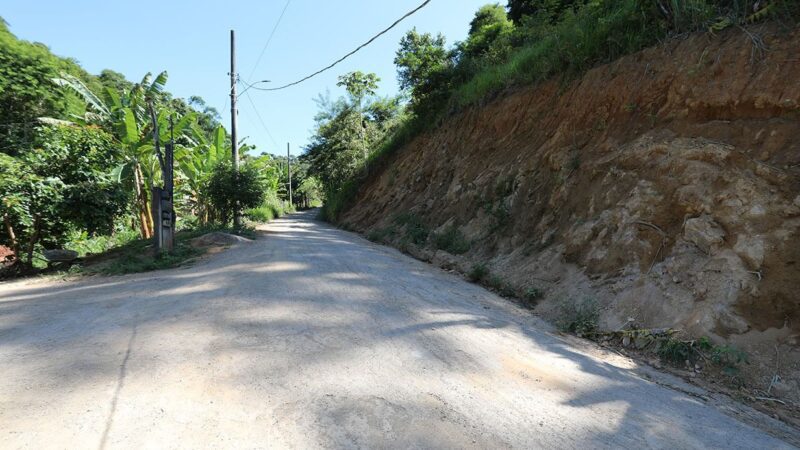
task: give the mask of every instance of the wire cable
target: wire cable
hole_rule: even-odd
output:
[[[417,12],[429,4],[431,0],[425,0],[424,2],[398,19],[388,27],[381,31],[364,43],[359,46],[355,49],[327,66],[303,78],[276,88],[260,88],[245,82],[249,88],[261,91],[276,91],[285,89],[294,86],[310,79],[332,68],[370,44],[378,38],[392,29],[404,20]]]
[[[272,29],[272,30],[265,44],[262,49],[250,74],[247,79],[252,79],[253,75],[256,71],[262,58],[264,55],[277,29],[281,22],[288,7],[292,0],[287,0],[285,5]]]
[[[274,138],[266,125],[249,93],[250,92],[246,92],[246,96],[252,107],[255,113],[258,120],[272,142],[277,148],[278,144]]]

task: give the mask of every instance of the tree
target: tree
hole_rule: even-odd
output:
[[[308,164],[308,176],[316,177],[326,194],[337,192],[348,181],[362,173],[369,158],[370,149],[375,149],[397,125],[400,112],[400,102],[398,98],[375,98],[374,94],[377,89],[377,77],[371,74],[365,75],[360,72],[354,72],[340,77],[340,85],[348,89],[348,96],[333,101],[327,96],[318,96],[317,103],[320,109],[315,118],[316,126],[310,143],[306,148],[302,160]]]
[[[522,25],[526,17],[537,16],[552,24],[557,23],[566,10],[573,8],[578,5],[585,4],[587,0],[508,0],[507,4],[508,18],[517,26]]]
[[[401,88],[411,92],[412,109],[420,116],[434,109],[433,104],[444,99],[449,92],[449,78],[448,73],[452,67],[452,57],[445,47],[445,38],[440,34],[434,36],[429,33],[419,34],[415,28],[406,33],[402,39],[394,61],[398,69],[398,78]]]
[[[340,76],[336,86],[344,87],[350,97],[352,107],[355,107],[355,114],[350,114],[356,121],[354,127],[359,130],[358,132],[363,155],[366,161],[368,150],[364,141],[364,128],[366,128],[364,121],[362,103],[365,97],[371,97],[375,95],[380,79],[377,75],[373,73],[365,74],[360,71],[356,71]]]
[[[168,77],[166,71],[153,78],[149,72],[129,90],[118,92],[111,88],[106,88],[102,98],[98,96],[77,78],[66,74],[54,80],[57,84],[68,88],[81,95],[88,105],[89,111],[82,117],[73,117],[77,122],[96,124],[110,130],[116,142],[122,150],[123,163],[117,168],[116,173],[120,180],[131,186],[135,194],[135,203],[140,225],[140,231],[143,238],[153,237],[152,227],[153,221],[149,197],[150,189],[163,180],[161,174],[163,170],[161,156],[155,152],[154,135],[157,127],[160,142],[167,142],[170,137],[169,118],[173,112],[163,105],[164,98],[162,94]],[[189,113],[177,119],[174,125],[174,135],[179,138],[185,133],[190,133],[195,117],[195,113]],[[152,124],[151,109],[157,114],[156,124]]]
[[[34,254],[38,247],[53,248],[62,245],[69,230],[75,228],[86,230],[90,233],[109,232],[115,218],[124,212],[127,198],[121,185],[113,180],[109,172],[119,156],[110,136],[96,127],[56,125],[40,127],[37,131],[35,148],[17,157],[0,154],[0,213],[3,221],[3,229],[0,233],[0,242],[10,247],[26,266],[31,267]]]
[[[76,95],[53,88],[52,79],[62,73],[68,73],[85,82],[92,78],[72,60],[60,58],[52,54],[45,45],[19,40],[8,29],[4,23],[0,23],[0,152],[13,155],[32,147],[36,128],[40,125],[38,118],[43,117],[65,117],[71,114],[80,114],[84,109],[84,105]]]
[[[176,207],[184,206],[190,213],[196,216],[201,224],[206,224],[213,220],[210,200],[203,195],[203,190],[215,168],[219,163],[229,158],[230,152],[230,142],[224,129],[220,124],[215,131],[212,139],[207,139],[204,132],[197,127],[193,127],[194,139],[198,145],[192,147],[180,146],[175,149],[175,159],[179,170],[177,174],[179,178],[176,184],[176,188],[182,195],[185,205],[176,205]]]
[[[360,104],[365,97],[374,96],[378,87],[378,83],[380,79],[376,74],[372,73],[365,74],[360,71],[354,71],[338,77],[337,86],[344,87],[354,103]]]
[[[472,58],[485,57],[492,63],[497,63],[503,61],[511,51],[511,46],[508,40],[514,28],[513,23],[507,18],[505,9],[499,4],[486,4],[478,10],[470,24],[470,30],[467,40],[462,46],[462,51],[465,56]]]
[[[217,165],[212,174],[205,189],[205,193],[214,209],[214,215],[221,224],[229,224],[232,220],[237,207],[243,210],[260,206],[267,190],[264,180],[256,166],[249,164],[242,165],[238,172],[234,170],[230,162],[226,160]]]

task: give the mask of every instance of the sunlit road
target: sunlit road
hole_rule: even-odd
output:
[[[0,285],[0,448],[484,448],[790,448],[788,444],[729,417],[701,399],[647,381],[627,358],[604,356],[587,346],[558,336],[525,311],[462,279],[314,220],[308,212],[273,222],[259,240],[218,254],[189,268],[121,277],[100,277],[68,283],[15,283]]]

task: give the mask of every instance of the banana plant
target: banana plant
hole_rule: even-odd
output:
[[[54,80],[56,84],[71,89],[81,96],[87,104],[87,112],[82,116],[73,118],[76,122],[99,125],[111,131],[123,151],[124,161],[114,172],[118,180],[132,187],[135,193],[135,206],[140,224],[142,238],[152,237],[152,214],[149,197],[152,187],[161,182],[163,169],[155,155],[154,139],[154,130],[158,129],[160,142],[166,142],[170,136],[169,118],[170,110],[159,106],[155,128],[149,116],[148,104],[158,105],[158,100],[164,89],[168,77],[167,72],[162,72],[154,78],[148,73],[136,84],[130,90],[118,92],[110,88],[105,88],[102,98],[95,94],[77,78],[66,74]],[[188,133],[196,118],[195,114],[188,114],[179,118],[172,131],[176,137],[186,136],[190,143]]]
[[[178,186],[187,200],[189,210],[203,223],[207,223],[210,219],[211,208],[202,195],[202,189],[216,166],[222,161],[228,158],[230,151],[230,145],[224,129],[221,125],[216,128],[210,140],[205,135],[196,125],[192,124],[190,128],[195,145],[191,147],[179,146],[175,148],[175,159],[179,169],[179,175]]]

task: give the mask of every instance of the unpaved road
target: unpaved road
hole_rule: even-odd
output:
[[[317,447],[486,448],[789,448],[787,443],[729,417],[700,399],[646,380],[626,358],[603,356],[578,341],[559,337],[525,311],[457,277],[299,214],[266,226],[267,237],[214,256],[190,268],[121,277],[102,277],[66,283],[10,283],[0,287],[0,448],[313,448]]]

